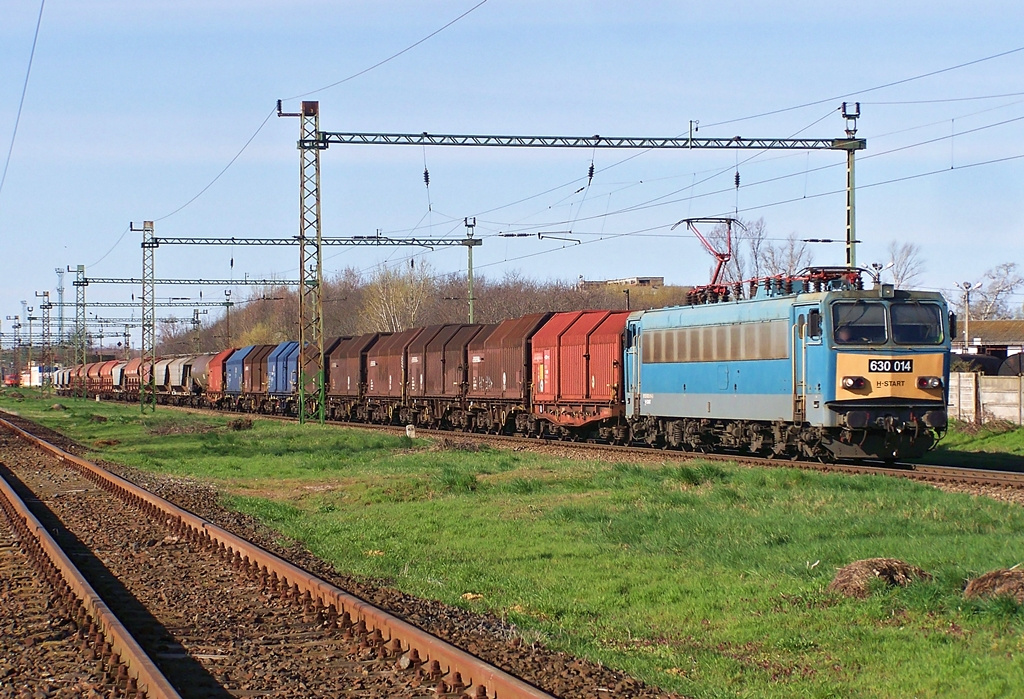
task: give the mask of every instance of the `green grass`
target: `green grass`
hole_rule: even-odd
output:
[[[1024,684],[1024,610],[1010,599],[967,603],[960,594],[966,578],[1022,562],[1024,509],[994,501],[944,493],[923,485],[879,477],[848,477],[788,469],[758,470],[701,462],[648,465],[554,460],[527,452],[430,450],[428,442],[339,428],[256,421],[252,431],[231,432],[222,417],[202,417],[163,410],[143,419],[136,408],[60,399],[71,410],[45,411],[53,401],[0,397],[0,407],[40,420],[87,444],[116,439],[118,444],[95,447],[102,457],[150,470],[205,479],[223,488],[226,504],[259,518],[349,573],[386,579],[407,592],[498,615],[516,624],[525,637],[622,669],[660,687],[699,697],[765,697],[1014,696]],[[900,558],[928,570],[934,579],[901,590],[875,589],[867,600],[849,600],[824,591],[838,566],[875,555]],[[107,423],[92,422],[92,413],[108,416]]]

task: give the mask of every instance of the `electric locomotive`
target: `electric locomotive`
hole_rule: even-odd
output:
[[[921,456],[945,433],[951,321],[945,301],[939,293],[901,290],[877,282],[872,290],[863,289],[859,270],[847,268],[814,268],[793,279],[771,279],[753,283],[749,299],[636,312],[629,317],[625,334],[625,412],[633,441],[694,450],[732,449],[783,457],[829,460],[837,458],[891,460]]]

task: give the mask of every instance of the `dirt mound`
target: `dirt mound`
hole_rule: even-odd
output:
[[[231,420],[227,424],[228,428],[233,431],[243,431],[253,429],[253,420],[250,418],[240,418]]]
[[[1019,604],[1024,604],[1024,570],[1008,569],[1003,569],[990,572],[970,581],[965,589],[964,596],[969,599],[988,597],[1011,597]]]
[[[869,584],[874,578],[882,579],[888,587],[909,585],[914,579],[931,580],[931,575],[919,568],[898,559],[886,558],[872,558],[854,562],[838,570],[833,580],[828,587],[828,591],[835,591],[850,597],[865,598],[869,595]]]

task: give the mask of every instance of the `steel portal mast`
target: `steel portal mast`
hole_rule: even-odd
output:
[[[831,139],[709,138],[680,137],[672,138],[646,138],[587,136],[511,136],[487,135],[355,133],[351,132],[323,132],[319,130],[319,102],[303,101],[299,113],[282,112],[282,101],[277,100],[278,117],[300,117],[300,137],[297,145],[300,152],[300,267],[303,277],[300,295],[300,348],[310,340],[315,347],[311,364],[319,389],[319,411],[321,422],[324,416],[324,370],[321,284],[322,280],[320,170],[320,152],[333,144],[506,147],[656,149],[844,150],[848,152],[847,260],[854,261],[853,152],[866,148],[866,140],[853,137],[857,129],[850,129],[850,119],[858,116],[843,110],[847,123],[847,138]],[[304,381],[300,380],[300,399],[304,399]],[[464,243],[472,254],[472,243]],[[300,411],[300,421],[305,412],[304,406]]]

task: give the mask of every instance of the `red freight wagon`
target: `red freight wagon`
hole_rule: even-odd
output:
[[[124,389],[127,394],[138,394],[140,390],[142,370],[142,359],[139,357],[131,359],[125,366],[124,371]]]
[[[98,375],[99,379],[98,390],[102,395],[110,395],[113,391],[113,368],[119,363],[118,360],[110,360],[100,365]]]
[[[623,403],[624,395],[623,336],[629,312],[611,312],[588,336],[589,374],[590,380],[588,387],[589,393],[585,396],[597,402]]]
[[[406,370],[406,351],[409,345],[424,329],[417,328],[403,331],[382,339],[371,348],[366,355],[366,396],[403,399],[405,395],[405,389],[407,381]]]
[[[472,399],[496,399],[507,401],[521,402],[525,400],[529,391],[528,375],[530,358],[529,349],[531,336],[553,314],[549,313],[539,313],[501,322],[490,334],[483,338],[479,335],[469,343],[469,384],[467,396]]]
[[[86,366],[86,385],[89,396],[98,394],[101,388],[100,369],[105,362],[95,362]]]
[[[538,403],[555,402],[559,396],[559,370],[565,360],[561,359],[561,337],[573,323],[583,315],[581,311],[555,313],[533,336],[531,345],[532,349],[531,373],[533,388],[532,397],[535,407]]]
[[[562,425],[579,426],[593,421],[616,417],[622,414],[622,336],[628,312],[601,311],[558,314],[534,335],[532,344],[534,381],[533,414]],[[541,389],[541,377],[545,378]]]
[[[208,394],[218,398],[224,392],[225,386],[225,373],[224,369],[225,363],[230,356],[235,352],[237,348],[230,348],[221,351],[212,357],[207,366],[207,386],[206,390]]]

